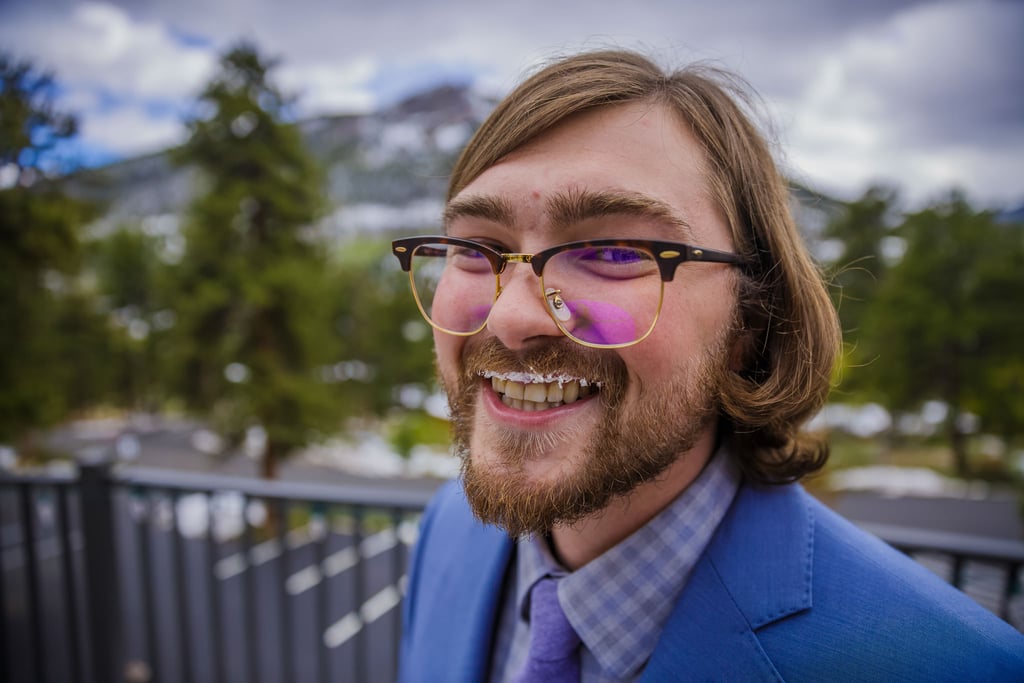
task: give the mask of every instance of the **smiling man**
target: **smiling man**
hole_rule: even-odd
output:
[[[425,515],[409,578],[400,671],[403,681],[862,680],[986,679],[1024,674],[1024,638],[916,564],[831,514],[793,482],[823,466],[828,449],[798,429],[824,402],[840,340],[835,312],[790,215],[788,191],[763,140],[737,103],[743,96],[726,74],[694,67],[667,74],[643,57],[630,52],[597,52],[563,59],[532,76],[503,101],[471,140],[453,171],[442,235],[395,240],[394,247],[422,313],[435,329],[438,369],[451,406],[454,442],[463,462],[462,480],[443,489]]]

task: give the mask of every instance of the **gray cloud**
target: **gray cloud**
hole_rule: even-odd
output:
[[[129,46],[103,64],[98,59],[109,46],[94,44],[76,20],[84,3],[67,0],[1,0],[0,5],[0,44],[49,62],[82,102],[99,86],[131,101],[163,91],[171,98],[199,87],[216,53],[238,38],[252,38],[269,53],[283,57],[282,80],[303,95],[309,111],[367,107],[379,94],[416,86],[416,73],[476,73],[479,83],[499,93],[509,88],[536,60],[585,47],[616,45],[642,48],[671,64],[709,58],[743,74],[764,97],[790,150],[790,162],[812,179],[819,177],[852,196],[869,180],[884,176],[925,197],[939,184],[960,184],[987,201],[1020,201],[1024,196],[1020,162],[1024,145],[1024,47],[1024,4],[1013,0],[793,0],[775,3],[747,0],[713,3],[665,0],[601,6],[587,0],[524,0],[495,7],[472,0],[379,0],[363,3],[328,0],[288,3],[271,0],[116,0],[134,32],[145,32],[150,50]]]
[[[908,21],[889,27],[877,35],[875,43],[883,54],[873,59],[857,60],[859,68],[851,77],[852,86],[867,91],[873,91],[884,104],[883,113],[893,118],[893,125],[906,140],[920,144],[998,143],[1020,135],[1024,121],[1024,45],[1020,38],[1024,29],[1024,3],[999,2],[930,8],[911,17],[915,24]]]

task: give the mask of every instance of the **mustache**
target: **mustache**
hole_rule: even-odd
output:
[[[531,345],[518,350],[511,350],[494,336],[485,338],[470,338],[464,346],[461,383],[465,386],[477,383],[480,375],[484,370],[502,373],[527,373],[541,375],[572,375],[602,384],[602,392],[608,397],[623,393],[628,377],[625,363],[614,351],[584,347],[570,340]]]

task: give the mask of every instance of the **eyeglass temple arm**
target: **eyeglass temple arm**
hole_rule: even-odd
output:
[[[695,262],[726,263],[746,267],[746,262],[739,254],[707,248],[685,245],[666,245],[668,248],[658,250],[658,258],[663,263],[662,272],[664,282],[672,281],[677,267],[684,262]]]

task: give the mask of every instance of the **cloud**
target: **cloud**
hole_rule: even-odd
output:
[[[143,108],[134,106],[124,106],[102,117],[83,117],[81,136],[94,145],[112,152],[120,156],[134,156],[156,151],[184,142],[185,129],[180,119],[173,117],[154,117]]]
[[[109,4],[86,2],[64,7],[47,5],[0,30],[0,40],[21,56],[26,56],[42,67],[54,70],[62,89],[61,106],[79,115],[83,145],[90,149],[120,155],[152,151],[181,141],[184,130],[182,119],[199,88],[213,73],[217,57],[211,48],[192,44],[173,33],[167,25],[154,21],[137,21],[122,9]]]
[[[846,37],[813,66],[797,95],[775,102],[786,132],[786,145],[794,170],[824,189],[849,196],[873,181],[900,185],[912,203],[931,199],[956,185],[984,202],[1007,203],[1024,199],[1023,163],[1024,143],[1024,79],[1016,65],[1024,62],[1024,52],[1014,27],[1024,26],[1024,5],[1006,2],[963,1],[912,6]]]
[[[366,57],[342,64],[333,64],[325,62],[309,63],[300,65],[285,63],[276,75],[278,85],[287,93],[300,97],[300,107],[306,116],[322,114],[371,111],[377,103],[373,93],[369,92],[365,84],[378,73],[379,67],[373,59]]]
[[[298,5],[267,0],[113,0],[107,4],[69,0],[0,0],[0,44],[55,68],[69,103],[79,105],[86,133],[123,149],[144,148],[183,133],[173,122],[214,71],[218,54],[240,38],[251,39],[268,55],[282,58],[277,80],[284,90],[299,95],[299,115],[364,111],[440,81],[472,82],[490,94],[505,94],[535,63],[565,52],[611,45],[640,48],[670,65],[708,58],[742,73],[762,95],[777,122],[791,171],[822,188],[855,197],[869,180],[886,179],[903,186],[911,196],[926,197],[941,185],[960,185],[982,201],[1004,203],[1024,199],[1021,162],[1024,152],[1024,47],[1018,36],[1024,24],[1024,3],[1011,0],[801,0],[767,3],[756,0],[724,0],[713,5],[695,0],[657,0],[596,6],[589,0],[526,0],[498,5],[467,0],[382,0],[370,4],[309,0]]]
[[[929,5],[899,14],[878,29],[851,40],[845,54],[851,89],[876,93],[879,113],[888,119],[888,127],[906,139],[925,144],[999,139],[1010,131],[1019,128],[1024,118],[1024,46],[1020,35],[1024,25],[1024,4],[1013,2],[973,2],[964,1]]]
[[[108,4],[88,2],[74,5],[68,14],[42,10],[30,16],[13,30],[6,30],[0,35],[9,47],[56,70],[62,82],[74,88],[90,88],[138,99],[174,99],[195,95],[196,86],[209,76],[216,62],[216,54],[209,49],[186,44],[174,36],[167,26],[154,22],[136,22],[123,10]]]

